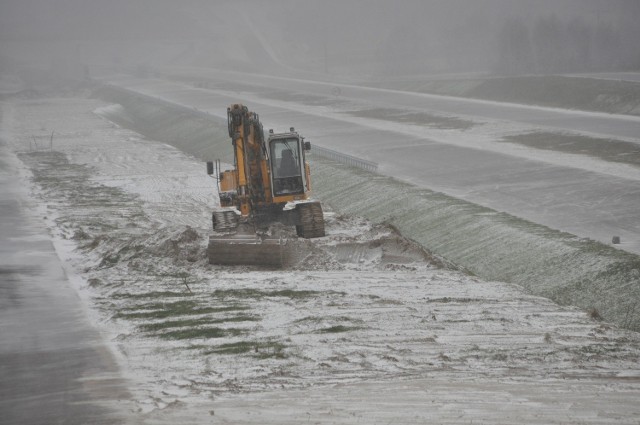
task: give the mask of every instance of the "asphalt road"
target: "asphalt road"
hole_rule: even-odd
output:
[[[55,252],[51,241],[42,223],[42,217],[37,217],[21,185],[14,159],[8,156],[5,142],[0,138],[0,423],[4,425],[63,424],[119,424],[127,422],[123,411],[129,395],[115,360],[96,330],[90,326],[77,293],[72,287]]]

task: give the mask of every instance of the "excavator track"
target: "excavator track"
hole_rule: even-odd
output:
[[[323,213],[321,204],[317,202],[307,203],[298,205],[297,208],[299,212],[300,222],[301,224],[296,226],[296,229],[298,236],[309,239],[310,238],[325,237],[325,230]]]
[[[217,231],[227,231],[235,229],[238,227],[238,219],[236,214],[232,208],[221,208],[213,211],[212,216],[213,229]]]

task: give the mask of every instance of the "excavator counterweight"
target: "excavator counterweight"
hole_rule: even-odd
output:
[[[309,164],[306,160],[306,154],[310,149],[310,144],[291,127],[289,132],[275,134],[270,130],[267,139],[258,116],[239,103],[228,107],[228,128],[234,152],[234,168],[221,171],[220,161],[207,163],[208,173],[216,178],[220,204],[212,213],[213,233],[209,240],[208,253],[210,263],[215,264],[261,265],[279,268],[287,264],[289,251],[286,247],[290,241],[270,234],[270,227],[276,223],[295,227],[298,237],[307,238],[321,237],[325,235],[322,207],[320,203],[310,199],[311,183]]]

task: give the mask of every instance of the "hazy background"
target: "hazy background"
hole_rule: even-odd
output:
[[[281,74],[311,72],[321,75],[350,75],[374,78],[387,78],[418,74],[483,73],[512,75],[538,73],[560,73],[640,69],[640,1],[636,0],[237,0],[191,0],[185,1],[145,0],[0,0],[0,72],[35,67],[58,75],[81,76],[86,73],[135,72],[144,73],[157,67],[171,65],[216,67]]]

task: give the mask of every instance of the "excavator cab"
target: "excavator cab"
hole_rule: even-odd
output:
[[[296,134],[289,134],[282,137],[271,136],[268,141],[271,159],[271,173],[273,193],[274,198],[295,195],[300,195],[304,194],[307,186],[306,181],[307,179],[304,170],[304,152],[301,138]]]

